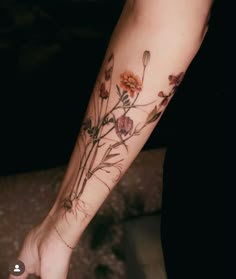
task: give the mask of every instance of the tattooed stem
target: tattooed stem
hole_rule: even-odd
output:
[[[102,163],[101,163],[96,167],[95,167],[91,173],[92,176],[96,171],[100,170],[98,169],[103,169],[107,167],[117,167],[115,165],[123,161],[125,159],[121,159],[119,160],[116,162],[115,162],[108,166],[102,166]]]
[[[87,176],[86,176],[84,180],[81,188],[78,194],[77,193],[77,198],[79,198],[82,194],[83,192],[88,179]]]
[[[140,104],[139,106],[138,104],[136,105],[132,105],[132,104],[126,107],[129,108],[134,108],[145,107],[152,104],[156,103],[156,100],[142,105]],[[116,109],[124,108],[124,106],[117,106]],[[147,113],[146,110],[145,112]]]
[[[117,107],[121,101],[121,100],[124,95],[124,91],[121,96],[117,102],[113,107],[114,108],[110,109],[110,111],[106,113],[105,114],[103,118],[105,120]]]
[[[91,175],[90,171],[93,166],[98,150],[98,147],[99,141],[98,141],[95,151],[94,151],[92,159],[86,175],[83,182],[80,192],[78,194],[78,198],[83,192],[87,181],[91,176]]]
[[[91,113],[83,124],[83,129],[80,136],[79,149],[83,147],[83,151],[79,155],[79,168],[73,180],[74,182],[70,194],[64,197],[62,206],[66,212],[76,214],[76,210],[81,210],[81,197],[91,177],[96,177],[110,192],[110,188],[105,174],[112,174],[112,170],[118,171],[118,174],[110,177],[112,182],[117,182],[122,175],[122,171],[124,158],[119,150],[124,146],[128,153],[130,147],[127,143],[131,138],[139,136],[146,127],[158,120],[164,110],[166,105],[180,83],[183,77],[183,72],[176,76],[171,74],[168,78],[169,84],[173,86],[168,94],[161,91],[157,94],[157,100],[143,104],[135,104],[144,88],[144,81],[146,73],[146,68],[150,59],[150,52],[146,50],[143,55],[142,77],[126,69],[120,76],[120,85],[116,84],[118,99],[113,98],[112,100],[115,104],[109,109],[108,109],[112,88],[112,79],[114,63],[113,53],[108,59],[104,75],[97,85],[92,99],[94,107],[90,107]],[[135,118],[130,111],[132,109],[139,109],[147,117],[140,122],[135,124]],[[150,111],[141,108],[154,104]],[[106,135],[111,134],[111,138]],[[112,134],[113,128],[115,130]],[[102,174],[101,178],[98,176]],[[161,102],[159,98],[162,98]]]
[[[138,93],[135,99],[128,109],[125,111],[123,115],[125,116],[128,112],[133,106],[139,95]],[[103,138],[112,131],[115,127],[115,124],[112,128],[107,131],[104,135],[100,136],[99,140]],[[117,103],[113,108],[113,111],[115,109],[116,105],[118,105],[120,101],[118,102]],[[109,114],[111,113],[110,111]]]
[[[87,163],[94,148],[96,144],[94,141],[93,144],[85,161],[84,166],[82,169],[80,176],[78,175],[75,185],[76,189],[75,192],[77,197],[78,197],[77,193],[78,193],[80,183],[84,173],[84,171],[86,167]]]
[[[108,98],[106,103],[104,117],[102,119],[101,123],[99,125],[99,129],[98,127],[99,133],[97,142],[97,146],[93,155],[93,157],[89,167],[88,172],[89,173],[92,168],[98,151],[98,147],[100,140],[99,135],[102,134],[103,128],[103,123],[106,118],[106,113],[108,105],[111,92],[112,82],[112,75],[114,64],[114,58],[113,54],[109,57],[108,61],[111,62],[110,69],[112,70],[109,73],[109,81]],[[81,191],[83,191],[83,188],[85,187],[82,187]],[[101,111],[102,113],[102,110]],[[100,115],[101,117],[101,114]]]
[[[82,168],[83,163],[87,153],[87,150],[91,143],[93,143],[93,141],[90,142],[86,144],[85,142],[84,145],[85,146],[83,154],[80,160],[78,171],[76,176],[76,180],[75,184],[72,188],[72,192],[71,190],[69,197],[73,192],[73,190],[75,186],[77,190],[77,188],[78,178],[80,174],[80,170],[82,172],[84,168]],[[83,139],[83,135],[81,133],[81,139]]]
[[[112,73],[114,65],[114,59],[113,55],[111,55],[108,60],[111,63],[109,70],[107,70],[107,72],[109,71],[109,76],[107,77],[109,81],[108,97],[105,108],[105,113],[104,117],[102,117],[103,107],[103,103],[104,99],[102,97],[101,104],[98,122],[99,123],[97,126],[98,133],[97,138],[98,138],[92,148],[85,163],[85,167],[86,166],[89,158],[95,146],[95,150],[87,172],[86,176],[84,180],[80,191],[78,194],[79,197],[82,194],[85,187],[86,183],[88,179],[88,175],[93,166],[98,150],[98,148],[100,140],[99,136],[102,134],[103,128],[103,123],[106,118],[106,113],[110,96],[111,92],[112,80]],[[79,180],[78,179],[78,184],[76,188],[76,194],[77,192],[84,172],[84,168],[82,172],[82,173]]]
[[[148,125],[144,124],[138,131],[134,131],[131,135],[119,142],[112,145],[112,148],[116,148],[122,144],[123,144],[131,138],[136,135],[136,136],[140,134],[139,133]]]
[[[139,96],[139,92],[136,96],[136,97],[131,105],[125,112],[123,115],[125,116],[131,108],[135,103]]]
[[[143,69],[142,82],[142,90],[143,88],[144,79],[146,67],[145,65]]]

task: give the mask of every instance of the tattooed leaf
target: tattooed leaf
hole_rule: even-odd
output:
[[[101,161],[103,162],[107,156],[108,156],[112,149],[111,146],[105,151],[105,152]]]
[[[121,97],[120,87],[117,85],[116,86],[117,90],[117,94]]]
[[[105,159],[104,158],[104,162],[110,159],[119,155],[121,154],[117,153],[115,154],[111,154],[107,155]]]
[[[102,125],[106,125],[108,121],[108,117],[106,117],[108,116],[104,117],[102,124]]]
[[[114,123],[115,121],[114,117],[111,117],[109,120],[108,116],[106,116],[102,123],[103,126],[109,124],[110,123]]]
[[[146,122],[149,122],[157,113],[157,106],[154,107],[154,108],[149,114],[146,120]]]
[[[157,106],[156,105],[152,111],[151,111],[146,120],[146,124],[149,124],[155,121],[160,117],[161,114],[162,113],[157,110]]]
[[[91,121],[92,120],[88,118],[88,119],[85,120],[82,125],[84,130],[87,130],[91,128],[91,123],[92,125]]]
[[[168,104],[168,97],[165,97],[160,104],[160,105],[165,106]]]
[[[92,138],[96,138],[98,134],[98,129],[95,125],[95,127],[89,128],[88,127],[87,132]]]
[[[113,53],[109,56],[108,61],[109,63],[113,58],[114,57]]]
[[[104,163],[100,166],[105,167],[112,167],[114,165],[111,163]]]
[[[110,121],[108,117],[109,116],[105,116],[103,121],[102,124],[103,126],[109,123]]]
[[[126,94],[120,99],[123,101],[127,100],[128,99],[128,95]]]
[[[133,133],[135,136],[140,135],[140,129],[138,129],[138,124],[134,130],[134,133]]]
[[[161,112],[158,112],[152,120],[152,122],[156,121],[161,115]]]
[[[179,86],[181,82],[182,81],[184,76],[184,72],[182,72],[177,75],[169,75],[168,80],[169,78],[169,85],[172,85]]]
[[[125,93],[125,94],[121,99],[122,102],[124,106],[126,106],[130,105],[129,97],[127,93]]]
[[[111,66],[109,69],[105,70],[105,80],[108,81],[110,80],[112,73],[113,69]]]

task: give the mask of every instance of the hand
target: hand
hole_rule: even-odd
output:
[[[24,274],[20,276],[16,276],[10,275],[8,279],[26,279],[29,274],[34,274],[38,276],[42,279],[66,279],[68,271],[69,264],[72,252],[62,241],[59,237],[54,228],[50,219],[51,218],[46,218],[41,224],[31,230],[26,237],[22,248],[18,258],[20,260],[25,264],[25,270]]]

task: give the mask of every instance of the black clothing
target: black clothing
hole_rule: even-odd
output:
[[[226,231],[227,235],[225,238],[225,216],[233,216],[231,211],[225,211],[224,196],[229,187],[223,178],[224,170],[223,153],[225,148],[224,131],[225,110],[224,101],[230,97],[231,93],[223,84],[223,70],[230,71],[222,65],[222,57],[226,55],[223,49],[223,33],[228,26],[221,25],[222,8],[217,1],[213,7],[209,29],[202,46],[187,72],[184,80],[171,105],[178,107],[175,119],[176,126],[175,135],[168,147],[164,167],[164,179],[161,226],[161,233],[164,257],[168,279],[219,278],[234,278],[226,274],[233,271],[233,263],[230,267],[231,256],[227,255],[227,268],[225,268],[225,256],[224,249],[226,238],[230,236],[231,230]]]

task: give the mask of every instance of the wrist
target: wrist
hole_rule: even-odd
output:
[[[49,212],[47,218],[51,223],[53,228],[64,243],[69,247],[74,248],[77,244],[80,238],[93,216],[88,208],[82,200],[73,201],[72,206],[66,206],[65,202],[67,201],[66,198],[60,200],[58,199],[52,208]]]

